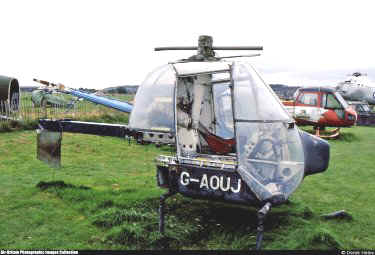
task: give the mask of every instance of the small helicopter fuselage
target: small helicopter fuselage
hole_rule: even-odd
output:
[[[352,109],[349,106],[339,93],[330,88],[318,87],[312,87],[310,88],[300,88],[296,93],[295,101],[287,101],[283,102],[289,112],[294,118],[296,121],[297,125],[311,125],[317,127],[349,127],[355,124],[357,117],[357,113]]]
[[[156,132],[165,131],[175,134],[176,156],[162,156],[157,157],[158,181],[159,186],[170,189],[187,196],[249,204],[263,204],[269,200],[275,205],[285,202],[290,194],[298,187],[304,176],[311,174],[310,170],[315,168],[314,173],[324,171],[328,164],[328,144],[316,137],[316,155],[321,154],[315,162],[321,165],[312,167],[308,158],[315,153],[305,147],[306,140],[314,139],[300,131],[273,91],[261,78],[257,72],[250,64],[240,61],[212,61],[208,62],[185,62],[171,63],[161,67],[152,72],[140,87],[135,98],[136,103],[131,113],[129,124],[133,129]],[[156,135],[144,137],[156,143],[160,138]]]

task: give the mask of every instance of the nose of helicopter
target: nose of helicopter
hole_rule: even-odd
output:
[[[312,135],[304,131],[300,130],[299,132],[301,137],[304,150],[305,160],[305,170],[304,174],[306,176],[323,172],[327,170],[329,162],[330,154],[330,146],[328,142],[318,137]]]
[[[350,108],[347,108],[346,111],[346,117],[345,119],[348,125],[349,126],[350,126],[354,125],[357,120],[357,115],[356,111]]]

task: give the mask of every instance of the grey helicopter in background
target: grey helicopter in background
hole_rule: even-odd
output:
[[[354,72],[344,81],[339,83],[335,88],[342,96],[348,103],[351,108],[357,112],[358,119],[357,117],[356,125],[363,126],[375,126],[375,114],[374,110],[375,102],[375,84],[371,82],[368,78],[367,74],[359,72]]]
[[[344,99],[352,101],[362,101],[366,102],[370,105],[375,105],[375,86],[371,84],[371,83],[366,74],[359,72],[355,72],[349,76],[345,81],[341,82],[336,86],[336,90],[341,94]]]

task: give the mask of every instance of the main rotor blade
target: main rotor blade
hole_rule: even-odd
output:
[[[263,50],[263,46],[215,46],[211,48],[214,50]]]
[[[33,81],[36,82],[40,83],[44,85],[49,86],[50,84],[54,84],[53,83],[43,80],[38,80],[40,79],[33,78]]]
[[[54,83],[48,81],[36,79],[37,78],[33,78],[33,81],[40,83],[47,86],[51,86],[58,87],[58,85]]]
[[[214,50],[263,50],[263,46],[215,46],[211,48]],[[157,47],[153,50],[157,51],[174,50],[196,50],[199,48],[194,46],[193,47],[187,46],[185,47],[177,46],[175,47]]]
[[[241,57],[252,57],[261,56],[261,54],[252,54],[248,55],[244,55],[230,56],[218,57],[218,59],[232,58]]]
[[[179,46],[175,47],[158,47],[154,48],[155,51],[159,51],[172,50],[196,50],[199,48],[197,47],[182,47]]]

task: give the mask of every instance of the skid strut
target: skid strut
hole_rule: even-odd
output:
[[[257,234],[256,243],[256,250],[260,250],[261,248],[262,241],[263,237],[264,228],[263,224],[268,212],[270,211],[272,204],[269,202],[267,202],[258,212],[257,214],[258,220]]]
[[[164,234],[164,212],[165,200],[176,193],[170,190],[167,193],[160,196],[159,213],[159,232],[162,234]]]
[[[340,128],[337,128],[331,131],[326,131],[325,133],[327,134],[321,134],[320,131],[320,127],[317,127],[316,129],[316,133],[315,135],[321,138],[330,139],[338,138],[338,137],[340,134]]]

